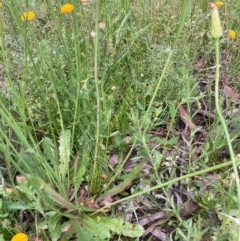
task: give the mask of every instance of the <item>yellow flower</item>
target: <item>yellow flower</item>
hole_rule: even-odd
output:
[[[215,4],[219,7],[221,7],[225,4],[221,1],[216,1]]]
[[[74,11],[74,6],[72,4],[66,3],[68,4],[64,4],[61,8],[61,13],[65,14],[69,14],[72,13],[73,9]]]
[[[4,5],[2,4],[4,3],[0,2],[0,8]]]
[[[12,239],[10,240],[13,241],[28,241],[28,236],[26,234],[22,233],[17,233],[19,234],[14,235]]]
[[[29,12],[24,12],[21,16],[21,21],[23,22],[27,20],[27,21],[31,21],[35,19],[35,13],[32,11],[27,11]]]
[[[230,39],[235,39],[236,37],[236,32],[232,30],[231,31],[230,29],[228,34]]]

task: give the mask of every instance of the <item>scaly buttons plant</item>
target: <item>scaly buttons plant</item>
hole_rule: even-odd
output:
[[[215,4],[216,6],[221,7],[225,4],[221,1],[216,1]]]
[[[21,16],[21,21],[23,22],[27,20],[27,21],[31,21],[35,19],[35,13],[32,11],[27,11],[29,12],[24,12]]]
[[[15,235],[14,235],[12,239],[10,240],[13,241],[28,241],[28,236],[24,233],[19,233]]]
[[[235,39],[236,37],[236,32],[232,30],[231,31],[230,29],[228,34],[230,39]]]
[[[66,3],[68,4],[64,4],[61,8],[61,13],[66,14],[71,14],[74,9],[74,6],[72,4]]]
[[[220,18],[217,6],[215,5],[217,4],[211,3],[210,2],[211,11],[212,9],[211,22],[211,35],[213,39],[219,39],[223,34],[221,24]]]

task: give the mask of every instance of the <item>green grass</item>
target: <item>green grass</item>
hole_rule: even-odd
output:
[[[122,0],[94,1],[86,6],[75,0],[69,2],[75,6],[72,14],[61,14],[60,9],[64,2],[46,0],[10,1],[4,1],[0,11],[1,26],[0,31],[0,92],[0,240],[10,240],[17,232],[27,233],[30,241],[38,237],[44,240],[167,240],[239,240],[239,187],[235,177],[239,160],[239,116],[232,113],[239,108],[239,100],[226,100],[223,90],[224,83],[236,94],[238,90],[239,54],[238,39],[232,40],[228,38],[228,30],[233,29],[238,33],[240,3],[234,0],[219,9],[224,32],[220,42],[220,73],[215,66],[215,47],[210,35],[210,10],[207,1],[196,1],[184,0],[173,3],[166,1]],[[186,129],[179,111],[180,105],[186,110],[189,118],[197,127],[191,131]],[[20,16],[27,11],[33,11],[36,15],[35,20],[22,22]],[[215,72],[216,80],[220,80],[219,97],[214,105]],[[215,113],[215,104],[219,103],[218,114],[222,112],[223,118]],[[207,114],[199,114],[199,109],[206,110]],[[99,23],[105,23],[101,29]]]

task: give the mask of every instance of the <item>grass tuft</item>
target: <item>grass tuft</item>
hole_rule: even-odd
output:
[[[66,1],[34,0],[19,2],[10,0],[0,2],[0,174],[0,240],[17,240],[22,237],[32,240],[208,240],[239,240],[239,212],[240,192],[238,176],[239,154],[239,84],[237,80],[239,71],[238,14],[240,7],[239,1],[223,2],[218,1],[211,6],[219,13],[217,25],[222,27],[220,33],[210,29],[211,13],[208,2],[184,0],[172,4],[168,1],[118,0],[101,1],[97,0]]]

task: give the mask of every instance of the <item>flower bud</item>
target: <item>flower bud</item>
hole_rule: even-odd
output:
[[[212,11],[211,20],[211,34],[212,38],[216,39],[220,38],[223,34],[222,30],[221,23],[219,15],[218,9],[216,5],[217,4],[211,3],[210,2],[210,7]]]

